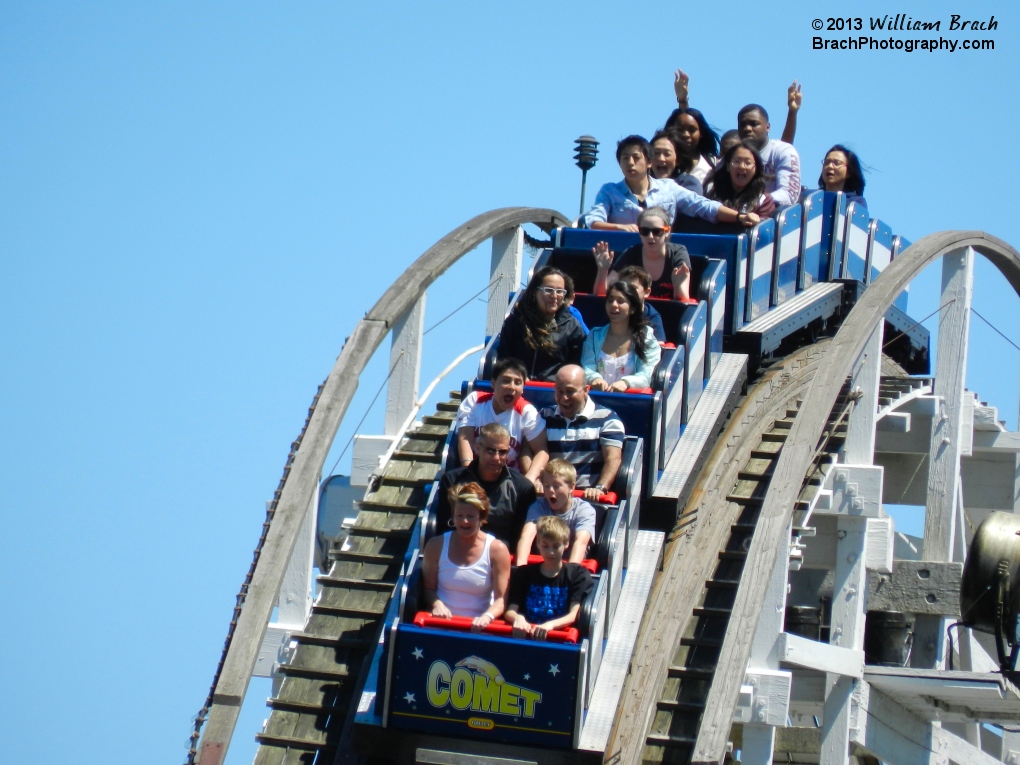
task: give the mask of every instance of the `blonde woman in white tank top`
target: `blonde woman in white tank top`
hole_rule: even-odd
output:
[[[509,551],[504,543],[480,529],[489,512],[488,498],[478,483],[456,485],[449,490],[449,500],[452,507],[452,523],[454,530],[430,540],[425,547],[423,562],[423,582],[426,607],[437,617],[468,616],[473,618],[472,631],[482,630],[503,614],[510,573],[511,561]]]

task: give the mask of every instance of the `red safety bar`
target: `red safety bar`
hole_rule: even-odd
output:
[[[607,492],[599,495],[596,501],[601,504],[605,504],[614,505],[618,504],[618,495],[614,492]],[[574,497],[583,498],[585,489],[576,489],[572,492]]]
[[[421,611],[416,614],[413,622],[416,626],[428,628],[449,629],[461,631],[471,631],[472,617],[454,616],[450,618],[437,617],[427,612]],[[579,632],[576,628],[572,627],[567,629],[550,631],[547,635],[547,640],[552,642],[577,644],[579,637]],[[512,637],[512,626],[501,619],[496,619],[480,632],[484,634],[506,637]]]
[[[598,562],[594,559],[584,559],[578,564],[587,569],[593,575],[598,573]],[[528,565],[541,564],[543,560],[542,556],[537,554],[529,554],[528,559]]]

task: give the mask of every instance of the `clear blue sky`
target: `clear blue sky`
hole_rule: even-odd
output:
[[[872,212],[912,239],[948,228],[983,229],[1018,245],[1016,124],[1017,14],[1010,3],[784,4],[551,3],[5,3],[0,6],[0,223],[3,369],[0,582],[4,595],[0,762],[182,763],[192,716],[204,701],[233,604],[289,447],[314,393],[356,322],[400,272],[438,238],[476,214],[506,205],[548,206],[576,214],[580,174],[571,158],[574,138],[589,132],[602,142],[603,159],[589,176],[589,194],[620,175],[611,157],[616,140],[633,132],[650,135],[672,109],[672,69],[681,65],[691,74],[692,100],[721,131],[733,127],[738,107],[757,100],[771,110],[774,134],[782,131],[786,87],[795,77],[803,81],[804,101],[797,138],[807,180],[814,182],[826,147],[848,142],[870,166],[867,194]],[[824,4],[864,16],[900,12],[948,24],[952,12],[999,20],[991,53],[813,52],[810,26]],[[1020,354],[975,319],[968,383],[1016,426]],[[484,304],[477,302],[429,336],[423,382],[481,337]],[[489,254],[480,251],[429,293],[427,328],[486,284]],[[1016,295],[980,262],[975,306],[1013,340],[1020,339]],[[265,708],[259,699],[246,707],[229,762],[249,763]],[[386,373],[384,357],[373,363],[338,439],[341,447]],[[911,312],[919,318],[937,307],[937,273],[914,284]],[[382,407],[377,404],[365,430],[380,433]]]

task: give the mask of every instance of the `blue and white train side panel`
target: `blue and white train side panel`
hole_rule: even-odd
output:
[[[683,424],[688,423],[704,390],[706,377],[705,372],[706,350],[708,338],[707,307],[706,302],[700,302],[695,306],[689,306],[681,321],[682,332],[686,354],[684,377]]]
[[[745,320],[749,323],[769,310],[771,299],[776,233],[775,221],[768,219],[753,227],[750,238],[749,254],[749,292]]]
[[[799,290],[807,289],[816,283],[831,280],[832,252],[841,252],[842,242],[842,232],[837,237],[835,229],[842,225],[843,215],[839,214],[841,209],[845,214],[845,197],[841,194],[816,191],[806,196],[802,202],[801,243],[801,261]],[[834,248],[834,239],[838,244]]]
[[[685,346],[679,346],[673,353],[666,373],[662,393],[665,410],[662,420],[661,443],[662,447],[658,454],[658,461],[654,464],[657,470],[663,470],[679,439],[684,418],[684,391],[686,350]]]
[[[782,210],[776,219],[777,239],[775,261],[775,277],[773,281],[772,305],[776,307],[794,296],[800,282],[800,271],[801,222],[804,209],[799,205],[793,205]]]
[[[867,267],[867,278],[866,283],[871,284],[892,261],[893,233],[891,227],[883,221],[876,219],[870,222]]]
[[[709,379],[720,360],[723,352],[724,342],[726,299],[726,262],[712,260],[702,276],[701,287],[697,298],[706,302],[708,309],[707,319],[709,335],[705,369],[705,379]]]
[[[891,258],[894,260],[900,253],[904,251],[912,244],[909,240],[902,236],[894,236],[893,241],[892,253]],[[903,292],[897,297],[894,303],[895,307],[906,313],[908,302],[908,294],[909,288],[905,288]]]
[[[852,203],[848,206],[847,213],[846,236],[843,250],[841,278],[857,280],[862,283],[866,281],[867,275],[866,269],[869,239],[869,222],[867,210],[856,203]]]
[[[841,192],[834,194],[824,191],[827,205],[829,196],[833,198],[831,236],[828,251],[830,255],[828,272],[828,276],[824,280],[832,281],[843,277],[844,267],[843,257],[846,244],[847,212],[847,205],[846,196]]]

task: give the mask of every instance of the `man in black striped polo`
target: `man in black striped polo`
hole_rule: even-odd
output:
[[[564,365],[555,376],[555,394],[557,406],[544,408],[541,413],[546,422],[549,457],[567,460],[577,469],[577,488],[584,489],[584,499],[595,502],[600,495],[610,490],[622,462],[622,449],[625,432],[622,422],[613,410],[595,403],[589,395],[583,368],[576,365]]]

